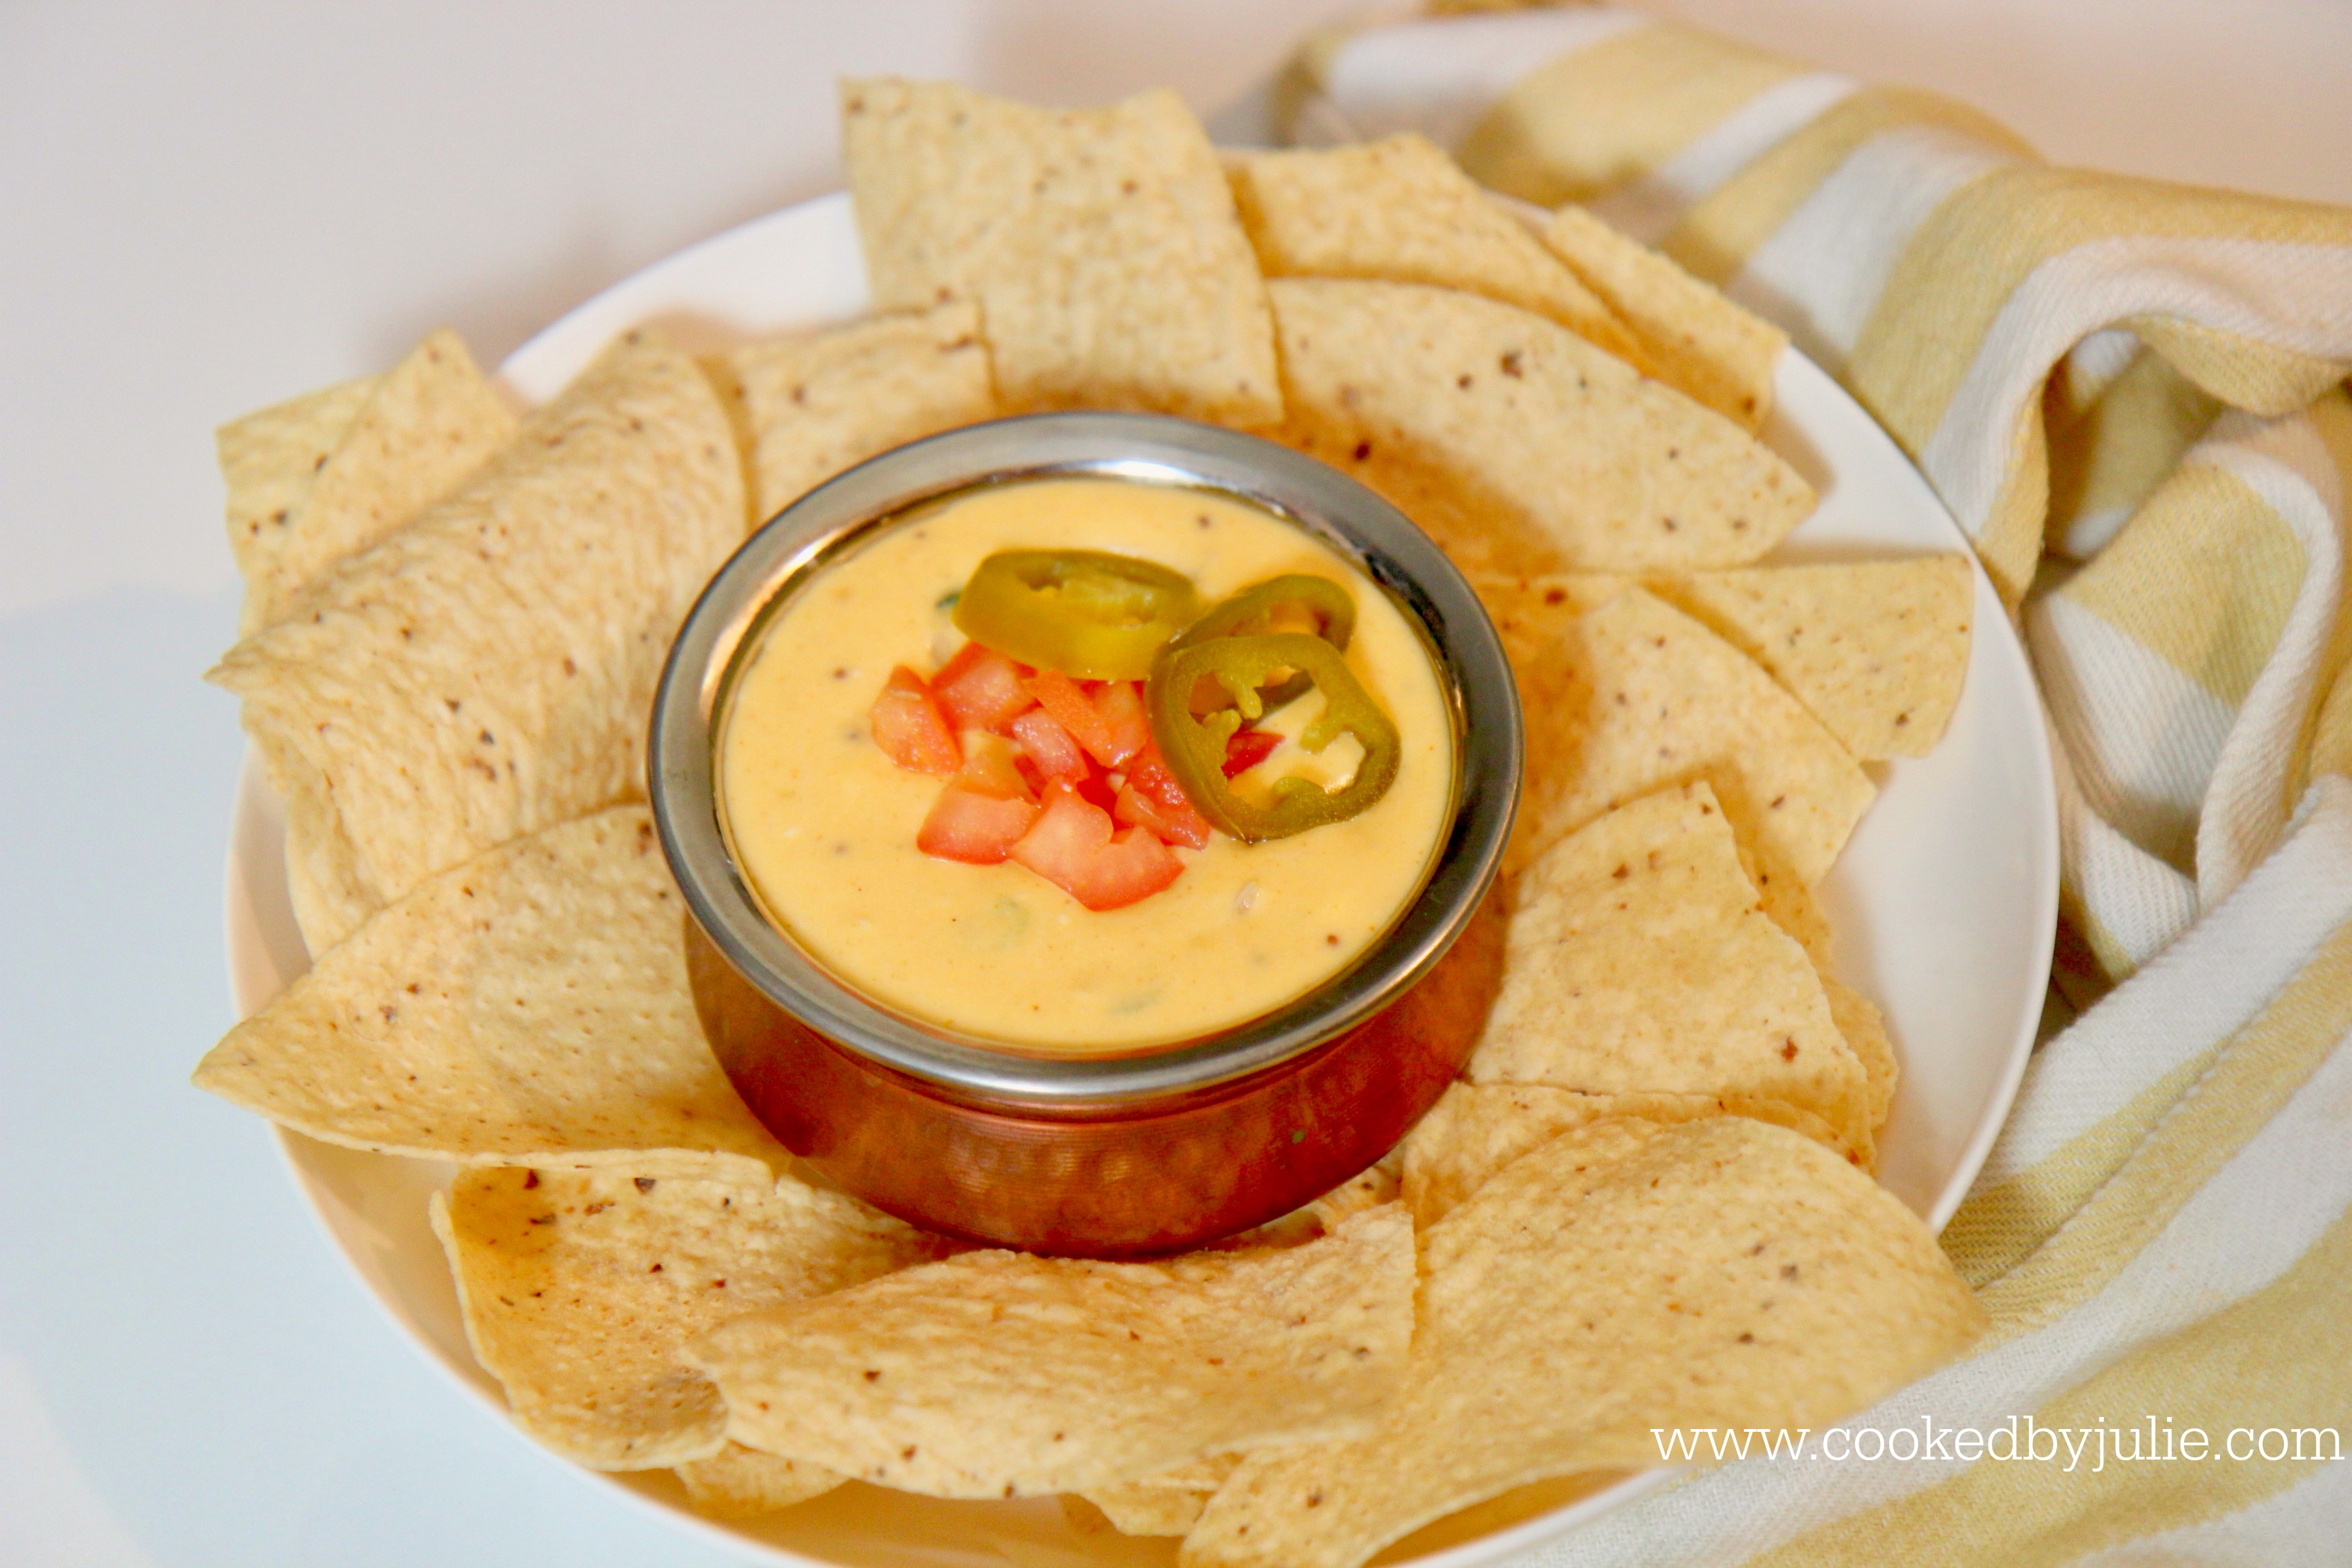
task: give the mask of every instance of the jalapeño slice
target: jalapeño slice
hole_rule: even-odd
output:
[[[1397,773],[1402,743],[1392,721],[1349,671],[1337,648],[1323,638],[1300,632],[1217,637],[1185,647],[1170,646],[1155,662],[1145,690],[1151,728],[1166,764],[1196,808],[1216,827],[1244,843],[1280,838],[1347,819],[1369,808],[1387,793]],[[1223,772],[1227,741],[1244,721],[1255,721],[1267,710],[1263,689],[1279,673],[1297,672],[1323,694],[1324,708],[1299,737],[1304,749],[1318,752],[1343,733],[1353,734],[1364,754],[1348,784],[1328,792],[1309,779],[1293,777],[1276,780],[1268,802],[1252,802],[1233,789]],[[1194,700],[1206,684],[1213,706],[1196,715]]]
[[[1172,646],[1181,648],[1216,637],[1285,632],[1310,632],[1343,652],[1349,646],[1357,616],[1353,598],[1344,587],[1328,578],[1306,574],[1285,574],[1240,591],[1209,609],[1179,635]],[[1300,671],[1261,694],[1268,707],[1279,707],[1303,694],[1311,681]]]
[[[1150,561],[1108,552],[1073,550],[1013,550],[993,553],[982,562],[954,604],[951,621],[968,637],[1024,664],[1085,679],[1139,679],[1148,675],[1157,652],[1194,617],[1198,596],[1188,577]]]

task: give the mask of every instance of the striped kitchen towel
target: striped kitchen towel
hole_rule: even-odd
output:
[[[1984,115],[1927,92],[1868,84],[1624,9],[1463,5],[1471,14],[1377,22],[1312,40],[1276,100],[1286,139],[1312,145],[1420,131],[1495,190],[1546,205],[1579,201],[1781,325],[1895,435],[1956,515],[2026,633],[2058,743],[2063,857],[2063,986],[2086,1010],[2035,1056],[2009,1126],[1943,1243],[1995,1316],[1980,1352],[1848,1424],[1854,1428],[2168,1426],[2254,1434],[2245,1458],[2079,1461],[1969,1459],[1937,1447],[1914,1463],[1825,1464],[1815,1452],[1721,1468],[1622,1507],[1530,1559],[1557,1563],[2352,1563],[2352,1463],[2252,1452],[2269,1431],[2352,1430],[2352,614],[2347,614],[2345,496],[2352,473],[2352,211],[2056,168]]]

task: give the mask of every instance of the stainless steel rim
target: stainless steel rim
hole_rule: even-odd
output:
[[[666,856],[694,917],[729,962],[773,1002],[849,1051],[952,1092],[1068,1113],[1176,1097],[1255,1075],[1318,1047],[1380,1012],[1428,972],[1464,928],[1494,879],[1517,806],[1523,749],[1519,703],[1499,637],[1467,583],[1416,525],[1366,488],[1327,466],[1257,437],[1172,417],[1142,414],[1075,413],[1027,416],[958,429],[892,450],[835,478],[791,505],[751,536],[709,584],[686,620],[665,668],[653,714],[648,759],[650,796]],[[982,485],[1081,473],[1233,494],[1286,518],[1355,563],[1398,604],[1438,655],[1456,723],[1456,786],[1448,837],[1418,899],[1338,980],[1280,1010],[1211,1037],[1111,1057],[1071,1058],[1029,1054],[912,1020],[872,1003],[834,977],[772,924],[735,866],[718,815],[712,751],[714,720],[740,657],[768,614],[804,578],[873,525],[923,501]]]

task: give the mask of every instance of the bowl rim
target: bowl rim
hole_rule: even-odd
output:
[[[664,851],[693,919],[728,963],[768,999],[849,1054],[957,1096],[1017,1110],[1096,1117],[1228,1088],[1303,1058],[1378,1015],[1423,977],[1464,931],[1495,879],[1517,808],[1524,738],[1516,686],[1498,634],[1466,579],[1401,511],[1339,470],[1258,437],[1161,414],[1078,412],[1014,416],[922,438],[871,458],[808,492],[756,530],[713,577],[682,624],[660,678],[647,745],[648,792]],[[1455,751],[1453,810],[1420,890],[1381,936],[1339,974],[1273,1011],[1197,1039],[1096,1055],[1053,1054],[964,1035],[896,1012],[840,980],[797,946],[766,913],[730,855],[718,804],[713,747],[722,703],[771,616],[831,561],[923,503],[983,486],[1071,476],[1109,478],[1221,493],[1290,521],[1348,559],[1394,602],[1424,640],[1450,706]]]

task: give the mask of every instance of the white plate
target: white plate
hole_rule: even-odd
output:
[[[2021,647],[1981,571],[1969,682],[1947,735],[1930,758],[1871,767],[1882,791],[1822,889],[1838,931],[1840,975],[1884,1008],[1904,1077],[1880,1144],[1882,1183],[1938,1229],[1958,1205],[1996,1137],[2028,1057],[2046,984],[2056,912],[2058,845],[2053,777],[2040,702]],[[654,322],[697,351],[856,315],[867,304],[861,258],[845,196],[833,195],[775,213],[677,254],[598,296],[534,338],[501,367],[507,384],[531,403],[551,396],[619,330]],[[721,1526],[688,1512],[675,1481],[664,1472],[605,1478],[682,1527],[772,1563],[921,1568],[1013,1563],[1172,1563],[1173,1542],[1072,1532],[1055,1501],[950,1504],[854,1484],[751,1526]],[[1776,413],[1765,438],[1816,486],[1822,503],[1771,560],[1885,557],[1966,549],[1963,535],[1891,439],[1823,373],[1791,350],[1778,367]],[[281,1132],[289,1166],[334,1243],[394,1320],[448,1373],[504,1419],[502,1396],[468,1352],[445,1260],[426,1221],[426,1195],[449,1179],[446,1164],[360,1153]],[[282,815],[249,756],[232,824],[227,884],[227,941],[234,998],[241,1013],[255,1011],[308,965],[285,889]],[[1574,1500],[1556,1490],[1531,1520],[1528,1499],[1480,1511],[1403,1544],[1428,1568],[1493,1563],[1627,1500],[1664,1478],[1658,1471]]]

